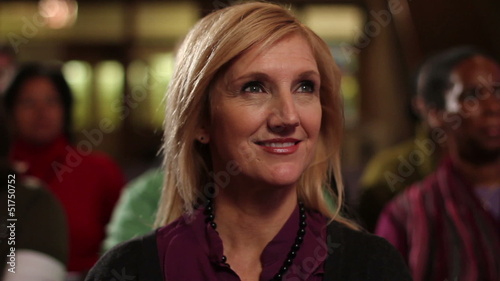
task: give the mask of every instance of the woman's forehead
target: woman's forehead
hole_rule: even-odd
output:
[[[252,47],[241,54],[231,61],[225,71],[227,75],[232,75],[243,72],[250,72],[255,70],[264,71],[267,69],[278,67],[293,67],[299,64],[306,68],[317,71],[317,64],[315,58],[315,56],[309,43],[302,35],[292,34],[276,41],[269,45],[265,45],[261,43]]]

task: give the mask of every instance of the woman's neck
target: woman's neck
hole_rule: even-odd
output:
[[[236,192],[234,193],[227,189],[222,191],[215,199],[215,214],[219,232],[227,232],[227,234],[235,232],[245,232],[236,234],[238,240],[248,232],[263,232],[261,236],[265,236],[265,233],[270,232],[270,229],[276,228],[276,234],[289,217],[297,205],[297,197],[295,188],[282,188],[284,189],[269,191],[260,191],[259,194],[244,192]],[[247,236],[253,236],[259,233],[254,233]]]
[[[266,246],[277,234],[291,215],[297,205],[297,197],[295,187],[284,187],[255,190],[254,192],[248,192],[250,189],[242,187],[227,187],[218,194],[215,200],[215,221],[217,224],[217,230],[223,242],[225,254],[231,267],[241,276],[256,274],[256,271],[260,276],[260,270],[254,270],[261,267],[260,262],[260,255]],[[252,280],[255,278],[250,278],[247,280]]]

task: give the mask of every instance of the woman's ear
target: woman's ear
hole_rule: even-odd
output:
[[[208,144],[210,140],[210,136],[208,132],[209,131],[204,128],[200,128],[197,133],[196,136],[196,140],[203,144]]]

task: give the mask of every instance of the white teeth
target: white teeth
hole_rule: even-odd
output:
[[[262,145],[269,147],[289,147],[294,145],[294,143],[293,142],[279,143],[271,142],[273,143],[265,143]]]

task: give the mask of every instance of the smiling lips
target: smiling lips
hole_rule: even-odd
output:
[[[295,152],[298,148],[301,141],[297,139],[289,138],[276,138],[278,139],[273,139],[254,142],[261,147],[267,152],[275,154],[291,154]]]

